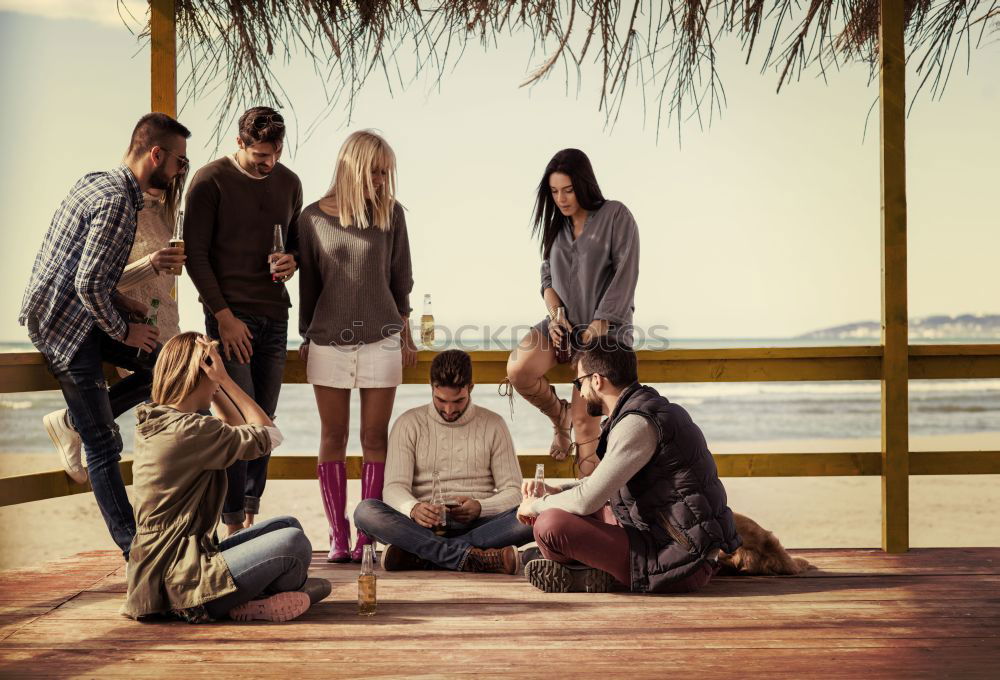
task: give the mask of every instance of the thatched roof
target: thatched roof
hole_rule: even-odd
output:
[[[724,105],[724,92],[716,66],[717,44],[726,37],[740,40],[748,63],[759,62],[762,72],[773,70],[778,90],[810,69],[827,78],[845,62],[866,62],[877,73],[879,0],[662,0],[442,0],[432,3],[404,0],[176,0],[179,60],[185,78],[179,88],[183,99],[221,91],[217,104],[218,131],[229,126],[237,113],[250,104],[292,105],[271,71],[276,60],[302,53],[312,60],[327,101],[326,115],[340,107],[349,115],[352,99],[371,75],[378,72],[394,87],[405,87],[416,74],[400,72],[397,56],[407,51],[416,57],[417,71],[430,70],[440,77],[472,41],[492,48],[514,33],[531,35],[539,67],[525,76],[525,86],[540,81],[556,70],[567,77],[586,63],[599,65],[600,82],[582,84],[599,90],[599,106],[613,125],[628,90],[638,88],[660,124],[694,119],[701,123]],[[906,36],[909,59],[917,64],[918,82],[908,88],[912,96],[925,89],[940,97],[955,65],[967,65],[971,52],[1000,31],[1000,1],[906,0]]]

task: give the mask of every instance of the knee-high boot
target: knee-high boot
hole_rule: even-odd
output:
[[[350,528],[345,512],[347,475],[344,461],[320,462],[317,469],[324,509],[328,520],[331,546],[327,561],[332,562],[344,563],[350,561]]]
[[[361,484],[362,488],[362,500],[373,498],[381,501],[384,479],[385,462],[364,462],[363,467]],[[351,561],[361,563],[364,546],[372,542],[371,538],[359,529],[355,547],[351,554]]]

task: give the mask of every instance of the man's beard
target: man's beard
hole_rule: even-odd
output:
[[[600,417],[604,415],[603,410],[603,402],[599,400],[593,401],[585,397],[586,407],[587,414],[592,417]]]
[[[468,409],[468,404],[466,408],[456,414],[447,415],[444,411],[438,410],[439,415],[447,422],[454,422],[461,418]]]
[[[151,188],[159,190],[166,190],[170,188],[173,178],[168,178],[166,172],[165,166],[161,166],[154,169],[150,176],[149,183]]]

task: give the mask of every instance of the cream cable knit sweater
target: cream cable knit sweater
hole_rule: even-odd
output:
[[[521,473],[509,431],[500,415],[472,404],[454,424],[443,421],[433,404],[408,410],[398,417],[390,433],[383,494],[384,502],[407,517],[417,502],[430,502],[434,470],[439,471],[445,498],[463,495],[480,501],[482,508],[481,517],[491,517],[516,507],[521,501]]]

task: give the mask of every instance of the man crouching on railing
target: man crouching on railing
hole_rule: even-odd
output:
[[[632,350],[605,338],[577,353],[575,387],[584,396],[590,416],[606,415],[596,454],[602,461],[593,474],[563,488],[546,485],[544,490],[534,490],[534,482],[524,482],[525,498],[518,511],[518,519],[531,525],[543,559],[531,560],[525,566],[525,575],[532,584],[546,592],[607,592],[616,581],[634,592],[690,592],[704,587],[715,573],[720,552],[731,553],[741,545],[724,488],[701,431],[682,407],[671,403],[650,387],[638,384],[636,355]],[[600,511],[609,499],[618,525],[609,524],[591,515]]]
[[[329,583],[316,579],[305,588],[313,549],[298,521],[291,517],[277,517],[242,530],[217,543],[214,534],[227,489],[226,469],[238,460],[251,460],[267,455],[283,440],[280,432],[262,409],[228,376],[215,343],[194,332],[177,335],[163,346],[153,373],[152,403],[138,406],[133,475],[137,532],[132,545],[127,573],[128,593],[121,613],[135,618],[155,614],[171,614],[194,624],[218,619],[286,621],[298,617],[310,607],[311,599],[323,599],[330,591]],[[212,406],[219,417],[200,415]]]
[[[508,428],[500,415],[471,403],[472,365],[468,354],[458,349],[442,352],[433,359],[430,372],[432,403],[406,411],[396,420],[389,437],[383,501],[367,499],[358,504],[354,516],[357,529],[386,544],[381,564],[386,571],[440,567],[459,571],[516,574],[521,563],[516,547],[532,541],[531,529],[518,521],[514,513],[521,500],[521,472]]]

